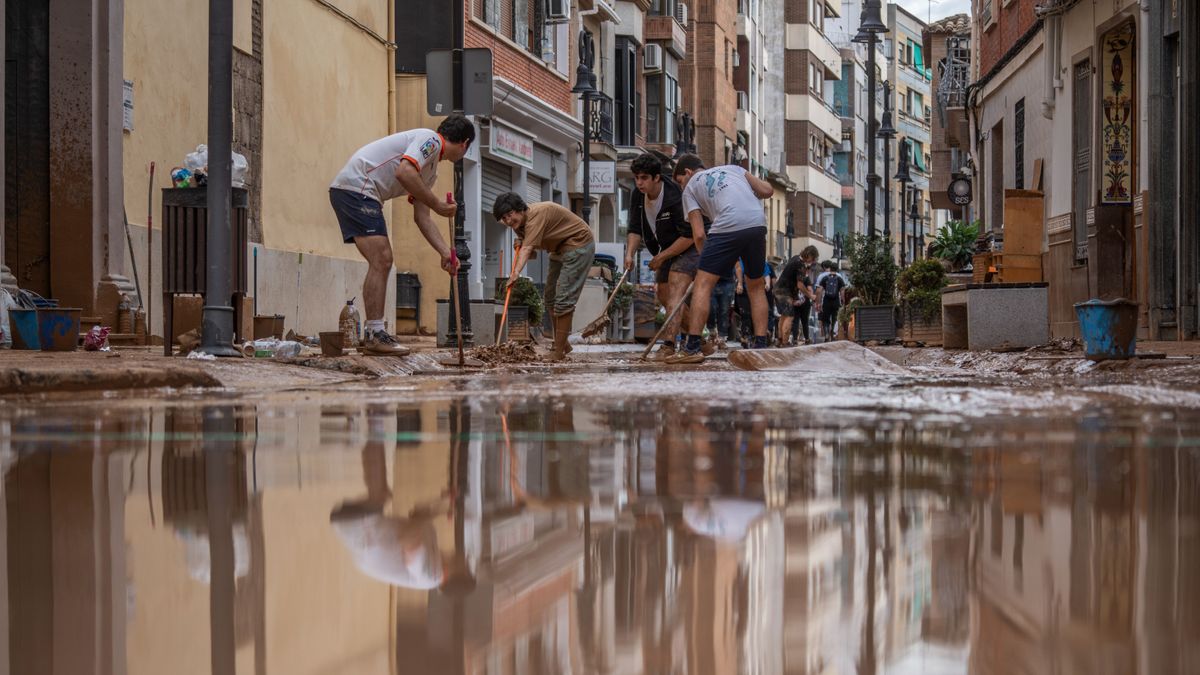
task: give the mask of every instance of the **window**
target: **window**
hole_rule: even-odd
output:
[[[676,16],[676,6],[679,4],[677,0],[652,0],[650,14],[661,16]]]
[[[615,144],[621,146],[635,146],[635,137],[640,131],[640,103],[637,90],[637,84],[639,79],[638,48],[637,43],[625,37],[617,37],[614,65],[616,74],[614,104],[614,119]]]
[[[474,0],[474,16],[490,26],[499,34],[511,40],[526,50],[541,58],[554,46],[547,40],[553,40],[556,30],[547,30],[544,22],[543,3],[539,0]]]
[[[927,172],[927,164],[922,142],[910,139],[910,143],[912,148],[912,162],[917,170],[924,173]]]
[[[823,97],[824,91],[824,87],[823,70],[815,64],[810,63],[810,91],[818,97]]]
[[[680,91],[678,83],[678,62],[668,55],[664,55],[664,72],[646,78],[646,127],[645,138],[648,143],[675,143],[675,119],[680,100]]]

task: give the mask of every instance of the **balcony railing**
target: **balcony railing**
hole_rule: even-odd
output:
[[[597,92],[592,95],[591,108],[591,140],[614,145],[614,136],[613,98],[601,92]]]

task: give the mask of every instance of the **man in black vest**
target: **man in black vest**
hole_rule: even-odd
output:
[[[625,262],[626,269],[633,266],[635,255],[644,244],[653,256],[648,266],[656,273],[656,289],[659,302],[670,312],[682,299],[698,268],[699,253],[693,243],[691,227],[683,210],[682,190],[674,180],[663,180],[663,160],[654,154],[646,153],[633,160],[631,167],[637,187],[630,204]],[[659,361],[675,354],[679,326],[686,312],[680,312],[663,333],[662,345],[656,353]]]

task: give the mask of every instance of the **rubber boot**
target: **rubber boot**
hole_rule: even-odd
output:
[[[554,347],[549,358],[550,361],[561,361],[565,359],[570,350],[568,338],[572,327],[573,311],[563,313],[555,314],[553,322],[554,324]]]

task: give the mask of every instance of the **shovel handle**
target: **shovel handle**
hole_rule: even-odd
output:
[[[651,340],[642,354],[641,359],[643,360],[647,357],[666,329],[687,302],[691,294],[695,282],[691,282],[687,288],[680,302],[675,306],[667,317],[662,326]]]

